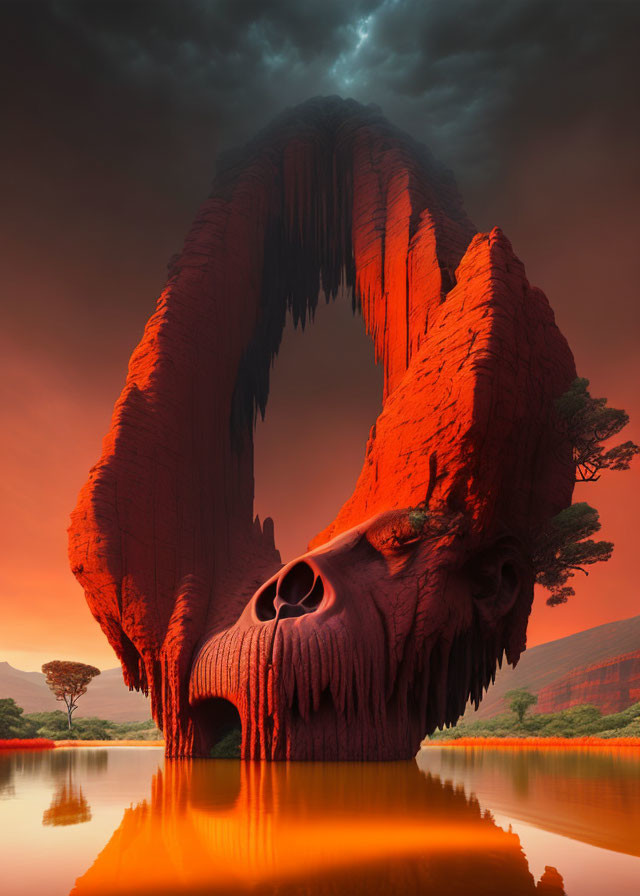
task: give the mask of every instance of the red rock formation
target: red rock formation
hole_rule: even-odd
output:
[[[245,758],[398,758],[413,755],[424,733],[458,718],[469,695],[478,701],[504,651],[513,664],[523,648],[533,589],[527,546],[536,527],[570,502],[574,477],[569,448],[555,431],[553,403],[575,376],[573,360],[543,293],[529,286],[524,270],[501,231],[474,235],[451,178],[418,146],[383,120],[376,110],[334,98],[312,101],[283,115],[239,154],[223,159],[211,197],[201,209],[136,351],[102,453],[72,515],[69,558],[94,613],[121,660],[128,685],[151,692],[154,717],[164,729],[169,756],[203,755],[239,715]],[[288,309],[302,323],[317,301],[320,286],[333,297],[345,276],[385,369],[384,408],[371,433],[357,489],[331,526],[312,541],[313,551],[280,571],[272,521],[253,521],[252,431],[256,413],[266,408],[270,362],[278,349]],[[428,515],[409,514],[428,497]]]
[[[640,701],[640,649],[600,663],[577,669],[542,689],[538,696],[537,712],[557,712],[580,704],[591,704],[600,708],[604,714],[620,712],[629,706]]]

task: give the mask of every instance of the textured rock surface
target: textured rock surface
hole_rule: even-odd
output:
[[[536,527],[570,502],[574,478],[569,449],[556,431],[552,404],[575,377],[574,361],[543,293],[528,286],[523,267],[500,230],[474,235],[450,176],[422,148],[390,126],[375,109],[334,98],[312,101],[284,114],[241,152],[225,158],[135,353],[103,449],[72,515],[69,558],[93,611],[122,662],[127,684],[151,692],[154,716],[165,731],[168,755],[204,755],[231,724],[241,722],[245,758],[398,758],[413,755],[424,733],[460,714],[469,696],[478,701],[504,651],[514,663],[523,648],[533,589],[527,546]],[[252,431],[256,414],[267,406],[270,363],[280,343],[287,310],[300,322],[315,308],[320,286],[332,297],[345,277],[385,370],[383,411],[371,431],[362,472],[352,495],[329,528],[312,540],[313,552],[280,571],[272,521],[253,521]],[[428,516],[417,526],[409,511],[429,496]]]
[[[556,712],[581,704],[592,704],[600,708],[604,714],[616,713],[635,703],[640,702],[640,649],[594,665],[577,669],[542,689],[538,696],[537,712]]]

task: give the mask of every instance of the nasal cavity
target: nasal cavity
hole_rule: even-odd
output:
[[[275,581],[268,584],[256,598],[255,610],[258,617],[261,621],[267,621],[276,617],[276,611],[274,605],[276,594],[276,583]]]
[[[279,582],[278,587],[278,596],[287,603],[294,605],[300,603],[311,591],[313,587],[315,578],[315,574],[312,568],[305,561],[299,561],[292,566],[285,574]]]

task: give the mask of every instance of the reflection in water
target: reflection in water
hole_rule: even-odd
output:
[[[108,770],[109,754],[107,750],[95,749],[56,749],[44,751],[0,751],[0,788],[12,789],[15,777],[19,775],[33,780],[42,779],[58,787],[62,776],[70,777],[75,774],[104,775]]]
[[[77,878],[89,867],[121,822],[124,808],[137,803],[148,795],[153,774],[163,763],[162,751],[152,748],[80,748],[75,747],[44,751],[0,751],[0,778],[5,784],[5,793],[0,802],[0,893],[4,896],[67,896]],[[89,806],[92,818],[85,818]]]
[[[108,764],[108,752],[98,750],[89,750],[79,753],[72,749],[48,753],[50,761],[41,763],[37,766],[41,772],[53,778],[58,783],[50,807],[43,812],[42,825],[66,826],[90,821],[92,817],[90,808],[85,798],[82,788],[74,783],[74,775],[84,772],[103,774],[107,772]]]
[[[420,752],[417,761],[420,767],[465,787],[466,793],[474,793],[482,804],[548,830],[606,849],[640,857],[640,764],[637,751],[629,748],[613,747],[590,749],[567,749],[502,747],[494,749],[475,747],[451,747],[440,749],[429,748]]]
[[[6,751],[0,751],[0,799],[4,798],[7,799],[13,797],[15,793],[13,781],[13,768],[11,762],[6,760],[11,758],[6,754],[3,757],[2,753]]]
[[[0,756],[0,831],[1,889],[3,896],[68,896],[70,889],[79,896],[237,893],[354,896],[361,894],[424,894],[434,896],[577,896],[635,896],[639,892],[640,751],[629,749],[565,750],[430,748],[420,752],[417,763],[345,764],[299,763],[266,764],[229,761],[166,762],[157,748],[71,748],[48,753],[8,753]]]
[[[536,891],[537,896],[553,896],[556,894],[563,893],[563,881],[562,877],[554,867],[546,866],[543,874],[537,886]]]
[[[42,825],[66,826],[90,821],[92,816],[89,806],[85,798],[81,787],[76,788],[70,780],[61,785],[54,795],[51,805],[43,814]]]
[[[165,769],[154,776],[151,799],[125,811],[121,824],[89,870],[77,882],[73,895],[203,893],[250,889],[252,893],[307,894],[401,894],[408,893],[487,896],[563,896],[562,877],[550,867],[536,886],[516,834],[499,829],[488,812],[482,812],[476,799],[434,775],[421,773],[415,763],[273,763],[193,760],[165,762]]]

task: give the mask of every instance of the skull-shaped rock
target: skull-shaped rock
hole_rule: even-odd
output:
[[[532,588],[531,572],[520,546],[508,537],[471,554],[463,520],[451,514],[449,520],[427,518],[418,531],[407,510],[382,513],[287,565],[255,592],[236,624],[206,641],[193,666],[191,700],[204,709],[199,722],[207,730],[207,705],[221,697],[237,706],[247,738],[246,755],[255,758],[410,758],[424,733],[459,717],[469,696],[477,700],[495,672],[495,664],[505,651],[513,658],[523,646]]]

